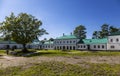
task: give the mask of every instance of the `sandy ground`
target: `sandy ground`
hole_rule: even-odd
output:
[[[101,63],[116,64],[120,64],[120,56],[81,56],[67,57],[61,57],[63,56],[55,57],[49,57],[45,56],[33,57],[20,57],[6,56],[0,56],[0,67],[4,67],[5,69],[5,67],[14,66],[24,65],[36,63],[46,62],[53,61],[58,61],[67,63],[71,64],[75,64],[82,65],[85,63]]]

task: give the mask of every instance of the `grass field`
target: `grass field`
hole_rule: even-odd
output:
[[[77,51],[73,50],[69,51],[53,50],[30,50],[34,52],[26,56],[29,56],[27,57],[23,57],[22,59],[25,58],[26,63],[24,65],[12,66],[12,67],[10,66],[5,68],[1,68],[0,71],[0,76],[120,76],[120,62],[119,64],[120,58],[120,52],[95,51],[96,52],[90,51]],[[16,61],[16,63],[18,59],[19,60],[19,62],[18,63],[23,61],[20,61],[21,59],[14,57],[12,60],[7,59],[5,60],[6,62],[6,64],[12,63],[11,64]],[[39,62],[40,57],[41,58],[45,58],[46,60],[39,63],[37,63],[37,57]],[[1,50],[0,53],[0,55],[6,55],[5,52],[5,50]],[[21,55],[24,54],[20,52],[21,53],[17,55],[21,58]],[[5,59],[1,58],[0,62]],[[93,62],[90,62],[91,59],[93,59]],[[96,61],[100,61],[99,62],[94,62],[96,58]],[[78,60],[81,60],[75,63],[74,62]],[[114,64],[116,58],[117,64],[115,62]],[[60,60],[61,58],[65,61]],[[58,60],[54,60],[57,58],[58,58]],[[49,59],[53,59],[51,60],[49,62]],[[19,50],[15,50],[17,51],[19,52]],[[73,62],[72,63],[72,64],[69,63]],[[32,60],[31,59],[29,58],[32,58]],[[33,61],[33,63],[31,62],[32,61]],[[13,60],[15,59],[17,60]],[[1,64],[0,66],[2,66]],[[111,62],[108,62],[109,61]],[[4,65],[4,62],[3,63]]]
[[[96,64],[86,63],[85,62],[86,66],[81,66],[68,64],[61,62],[43,62],[39,64],[30,64],[25,66],[11,67],[10,67],[3,69],[0,70],[0,76],[120,76],[120,65],[116,65],[100,64]]]
[[[115,50],[115,52],[105,51],[78,51],[74,50],[68,51],[54,50],[37,50],[37,53],[30,55],[31,56],[43,56],[41,55],[46,56],[119,56],[120,54],[120,52],[116,52]]]
[[[75,56],[73,55],[78,56],[119,56],[120,54],[120,52],[114,51],[116,52],[111,51],[113,52],[107,51],[82,51],[74,50],[68,51],[54,50],[32,50],[30,49],[31,52],[33,51],[34,52],[36,52],[32,54],[32,53],[31,54],[31,55],[28,56],[43,56],[41,55],[46,56]],[[3,55],[1,54],[6,54],[6,51],[5,53],[6,50],[0,50],[0,54]],[[23,55],[23,53],[19,50],[14,50],[20,53],[17,54],[19,55]]]

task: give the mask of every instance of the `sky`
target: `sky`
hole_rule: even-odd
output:
[[[63,32],[65,35],[69,35],[78,25],[83,25],[85,26],[87,30],[86,29],[87,34],[87,38],[92,38],[92,33],[97,30],[100,30],[101,25],[106,23],[107,24],[112,25],[116,27],[120,27],[120,0],[0,0],[0,22],[4,21],[5,17],[10,15],[13,11],[16,16],[21,12],[30,14],[34,16],[38,19],[42,21],[43,25],[39,28],[43,28],[49,33],[48,35],[44,35],[39,38],[40,40],[46,38],[48,39],[52,37],[53,38],[55,38],[63,35]]]

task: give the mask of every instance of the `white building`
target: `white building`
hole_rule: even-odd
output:
[[[22,46],[21,44],[17,44],[16,42],[12,41],[6,41],[0,40],[0,49],[6,49],[7,46],[9,46],[9,48],[13,48],[14,46],[15,49],[19,49],[23,47]]]
[[[77,45],[76,47],[78,41],[80,40],[75,36],[71,34],[72,35],[66,35],[62,34],[64,35],[60,37],[57,37],[54,41],[54,49],[61,50],[76,50],[77,49]]]
[[[53,41],[45,41],[43,45],[42,43],[42,49],[46,49],[44,50],[50,49],[54,49],[54,46]]]
[[[120,50],[120,32],[118,32],[113,34],[112,34],[107,37],[108,38],[96,39],[79,39],[74,35],[70,34],[72,35],[64,35],[63,33],[63,36],[57,37],[55,40],[54,38],[54,42],[46,42],[43,44],[43,48],[45,49],[49,49],[62,50],[93,50],[91,51],[98,50],[100,51],[105,50]]]
[[[120,32],[115,32],[117,33],[113,33],[109,36],[108,37],[107,50],[116,50],[120,51]]]
[[[107,45],[108,39],[106,38],[102,38],[104,39],[84,39],[79,41],[77,45],[79,51],[80,50],[107,50]]]
[[[112,51],[116,50],[120,51],[120,32],[115,32],[117,33],[114,33],[110,35],[106,38],[98,39],[79,39],[74,35],[70,34],[72,35],[64,35],[63,33],[63,36],[58,37],[55,39],[53,40],[55,41],[46,41],[43,43],[38,40],[34,40],[31,44],[27,44],[27,48],[42,49],[48,49],[63,50],[93,50],[91,51],[98,50],[100,51],[105,50],[114,50]],[[23,48],[22,47],[22,45],[20,44],[18,44],[13,41],[0,41],[0,49],[5,49],[5,48],[8,44],[11,49],[13,46],[17,49]]]

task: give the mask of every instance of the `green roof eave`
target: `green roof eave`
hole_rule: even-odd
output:
[[[120,35],[120,31],[116,32],[114,32],[109,35],[110,36]]]
[[[0,40],[0,44],[16,44],[16,42],[12,41],[8,41]]]
[[[57,39],[76,39],[78,38],[74,35],[65,35],[63,36],[55,38]]]
[[[53,41],[47,41],[43,44],[53,44]]]
[[[84,44],[105,44],[109,41],[108,40],[107,38],[102,38],[104,39],[83,39]]]

